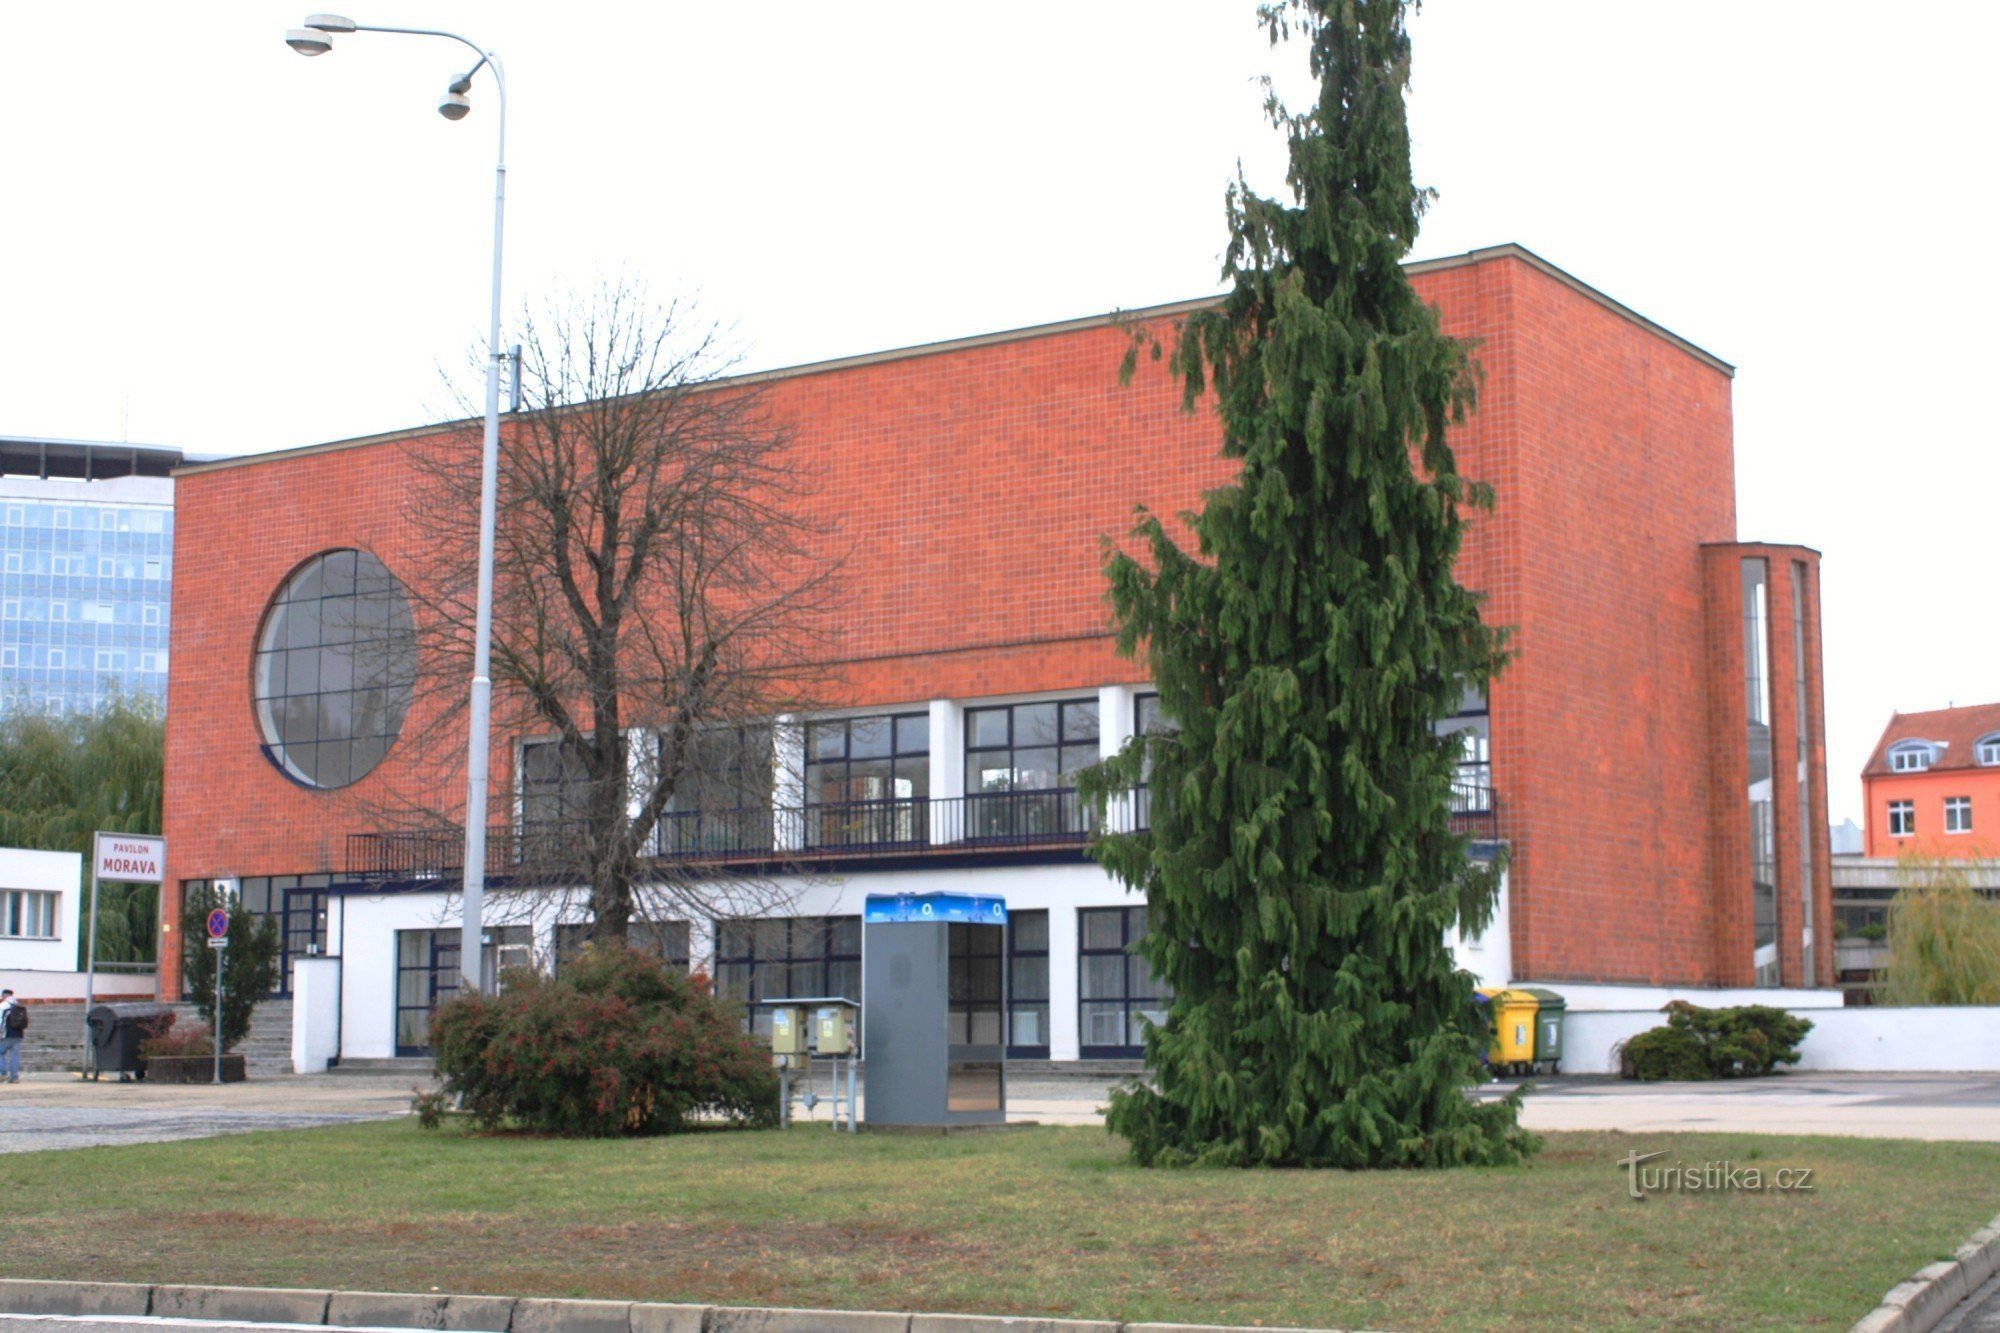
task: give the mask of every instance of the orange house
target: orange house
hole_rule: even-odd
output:
[[[1907,853],[1973,859],[2000,857],[2000,702],[1906,714],[1894,713],[1863,771],[1866,813],[1866,852],[1869,857],[1896,857]]]

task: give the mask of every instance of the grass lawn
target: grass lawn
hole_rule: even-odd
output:
[[[404,1121],[132,1147],[0,1155],[7,1276],[465,1292],[1378,1328],[1844,1328],[1918,1266],[1943,1256],[2000,1210],[2000,1145],[1729,1135],[1554,1134],[1530,1167],[1449,1173],[1149,1172],[1130,1167],[1103,1131],[1045,1128],[946,1138],[836,1136],[824,1127],[608,1143],[424,1132]],[[1815,1168],[1813,1194],[1692,1194],[1629,1200],[1617,1158],[1636,1148],[1683,1160]]]

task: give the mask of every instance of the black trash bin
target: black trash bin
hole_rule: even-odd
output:
[[[170,1005],[145,1002],[97,1004],[87,1015],[87,1033],[92,1053],[91,1068],[93,1078],[107,1072],[118,1073],[122,1082],[144,1076],[145,1062],[139,1052],[140,1044],[169,1024],[174,1013]]]

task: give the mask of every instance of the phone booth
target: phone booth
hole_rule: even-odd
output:
[[[864,1123],[883,1126],[950,1126],[1000,1124],[1005,1121],[1005,905],[1002,899],[951,894],[869,896],[863,915],[864,996],[863,1041],[867,1070]]]

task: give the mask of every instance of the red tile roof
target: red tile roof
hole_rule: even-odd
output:
[[[1864,777],[1891,773],[1886,752],[1898,741],[1923,740],[1942,747],[1933,758],[1931,770],[1967,769],[1977,766],[1976,752],[1978,740],[2000,732],[2000,702],[1904,714],[1894,713],[1863,770]]]

